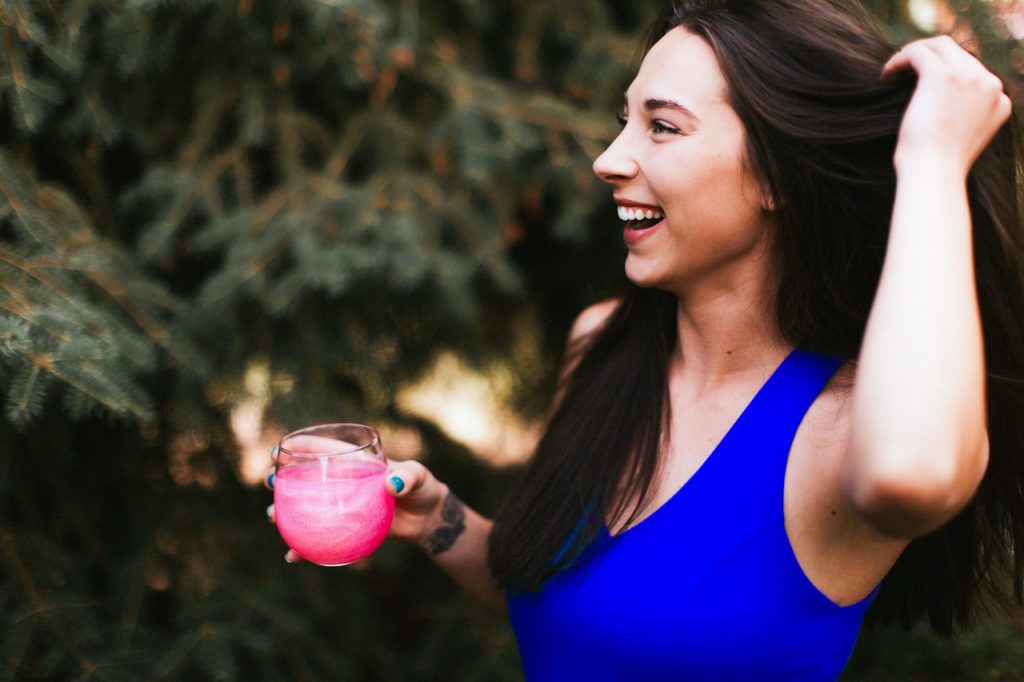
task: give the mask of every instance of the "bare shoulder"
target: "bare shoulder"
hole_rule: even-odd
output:
[[[560,381],[560,386],[556,392],[553,403],[556,407],[562,400],[564,388],[563,383],[573,372],[580,359],[580,353],[585,347],[585,340],[599,330],[621,303],[621,299],[613,298],[599,302],[588,307],[579,314],[572,325],[569,335],[566,352],[563,358],[563,364],[559,373]]]
[[[620,298],[610,298],[592,305],[583,310],[577,317],[572,326],[569,336],[570,344],[578,341],[599,330],[611,315],[618,307],[621,302]]]

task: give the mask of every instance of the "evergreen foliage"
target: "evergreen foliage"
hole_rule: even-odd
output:
[[[484,514],[494,512],[513,472],[491,471],[430,423],[403,413],[395,403],[398,389],[416,380],[442,351],[453,350],[481,368],[502,364],[520,378],[513,402],[529,417],[541,414],[571,315],[621,283],[621,247],[607,192],[591,174],[590,162],[617,131],[614,116],[634,67],[639,33],[660,6],[658,1],[570,0],[559,2],[368,0],[0,0],[0,387],[4,402],[0,433],[0,670],[7,679],[395,679],[514,680],[521,676],[508,625],[461,595],[417,550],[389,542],[361,569],[327,570],[282,563],[283,544],[262,516],[270,495],[240,483],[231,410],[253,396],[247,381],[255,366],[267,370],[266,422],[293,427],[338,419],[402,424],[421,435],[427,465]],[[995,29],[990,14],[999,3],[974,2],[961,8],[984,40],[986,60],[1019,84],[1024,48]],[[912,37],[903,1],[874,2],[902,38]],[[1002,648],[998,666],[1024,675],[1024,655]]]

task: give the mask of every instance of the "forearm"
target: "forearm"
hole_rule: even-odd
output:
[[[899,177],[886,259],[859,357],[853,403],[853,437],[846,482],[855,499],[870,507],[878,490],[898,497],[902,486],[909,504],[922,503],[922,517],[915,520],[912,508],[904,516],[908,535],[926,531],[966,503],[985,467],[984,362],[981,327],[974,276],[971,228],[964,174],[941,163],[905,164]],[[873,509],[883,523],[901,524],[899,519],[885,519],[886,509]]]
[[[441,506],[432,516],[429,526],[432,530],[418,543],[436,564],[447,573],[462,587],[484,604],[501,611],[506,609],[504,592],[494,579],[487,563],[488,543],[493,522],[483,517],[460,501],[455,495],[448,491]]]

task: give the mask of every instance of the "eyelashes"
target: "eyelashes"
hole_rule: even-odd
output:
[[[656,134],[681,134],[681,131],[673,126],[667,124],[659,119],[651,119],[650,124],[650,131]],[[621,129],[624,128],[628,120],[626,116],[622,114],[616,114],[616,119]]]
[[[682,132],[677,129],[677,128],[670,126],[659,120],[656,119],[651,121],[651,128],[654,133],[666,133],[673,134]]]

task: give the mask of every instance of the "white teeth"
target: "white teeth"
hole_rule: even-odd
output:
[[[618,206],[618,216],[620,220],[627,221],[634,221],[658,219],[659,220],[664,217],[662,212],[652,209],[639,209],[627,208],[623,206]]]

